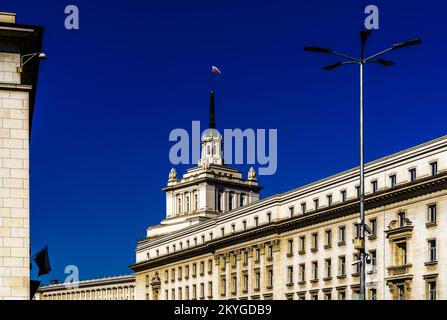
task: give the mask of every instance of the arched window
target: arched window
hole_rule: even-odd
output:
[[[211,146],[207,145],[207,154],[210,155],[210,147]]]
[[[212,154],[215,155],[216,153],[216,146],[217,145],[213,144],[212,149]]]

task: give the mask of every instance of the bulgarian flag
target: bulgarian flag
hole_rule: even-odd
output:
[[[216,66],[212,66],[211,71],[213,73],[217,74],[221,74],[221,72]]]

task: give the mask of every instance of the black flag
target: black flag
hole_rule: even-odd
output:
[[[31,280],[30,281],[30,300],[32,300],[39,287],[41,283],[41,281]]]
[[[51,270],[48,253],[48,248],[47,246],[37,253],[34,259],[34,260],[38,267],[39,268],[38,277],[42,276],[40,275],[48,274]]]

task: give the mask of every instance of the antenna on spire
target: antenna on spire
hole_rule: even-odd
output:
[[[215,102],[214,91],[212,90],[210,91],[210,95],[209,116],[209,128],[211,129],[215,129]]]

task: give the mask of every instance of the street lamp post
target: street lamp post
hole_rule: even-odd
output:
[[[396,63],[382,59],[375,59],[392,50],[419,44],[422,43],[420,39],[412,40],[395,44],[389,48],[381,51],[366,58],[364,57],[365,51],[365,45],[367,40],[371,33],[371,30],[360,31],[361,47],[360,58],[355,58],[335,51],[331,49],[316,47],[305,47],[304,51],[332,54],[347,59],[323,67],[324,70],[331,70],[343,65],[350,64],[358,64],[360,71],[360,169],[359,206],[360,213],[359,230],[358,236],[355,240],[355,248],[360,252],[360,260],[353,263],[360,264],[361,269],[360,276],[360,299],[365,301],[366,293],[366,265],[367,255],[365,245],[366,232],[371,233],[370,229],[365,221],[364,191],[365,187],[364,174],[364,125],[363,121],[364,117],[363,98],[364,84],[363,79],[364,65],[368,63],[378,63],[384,66],[391,66]]]

